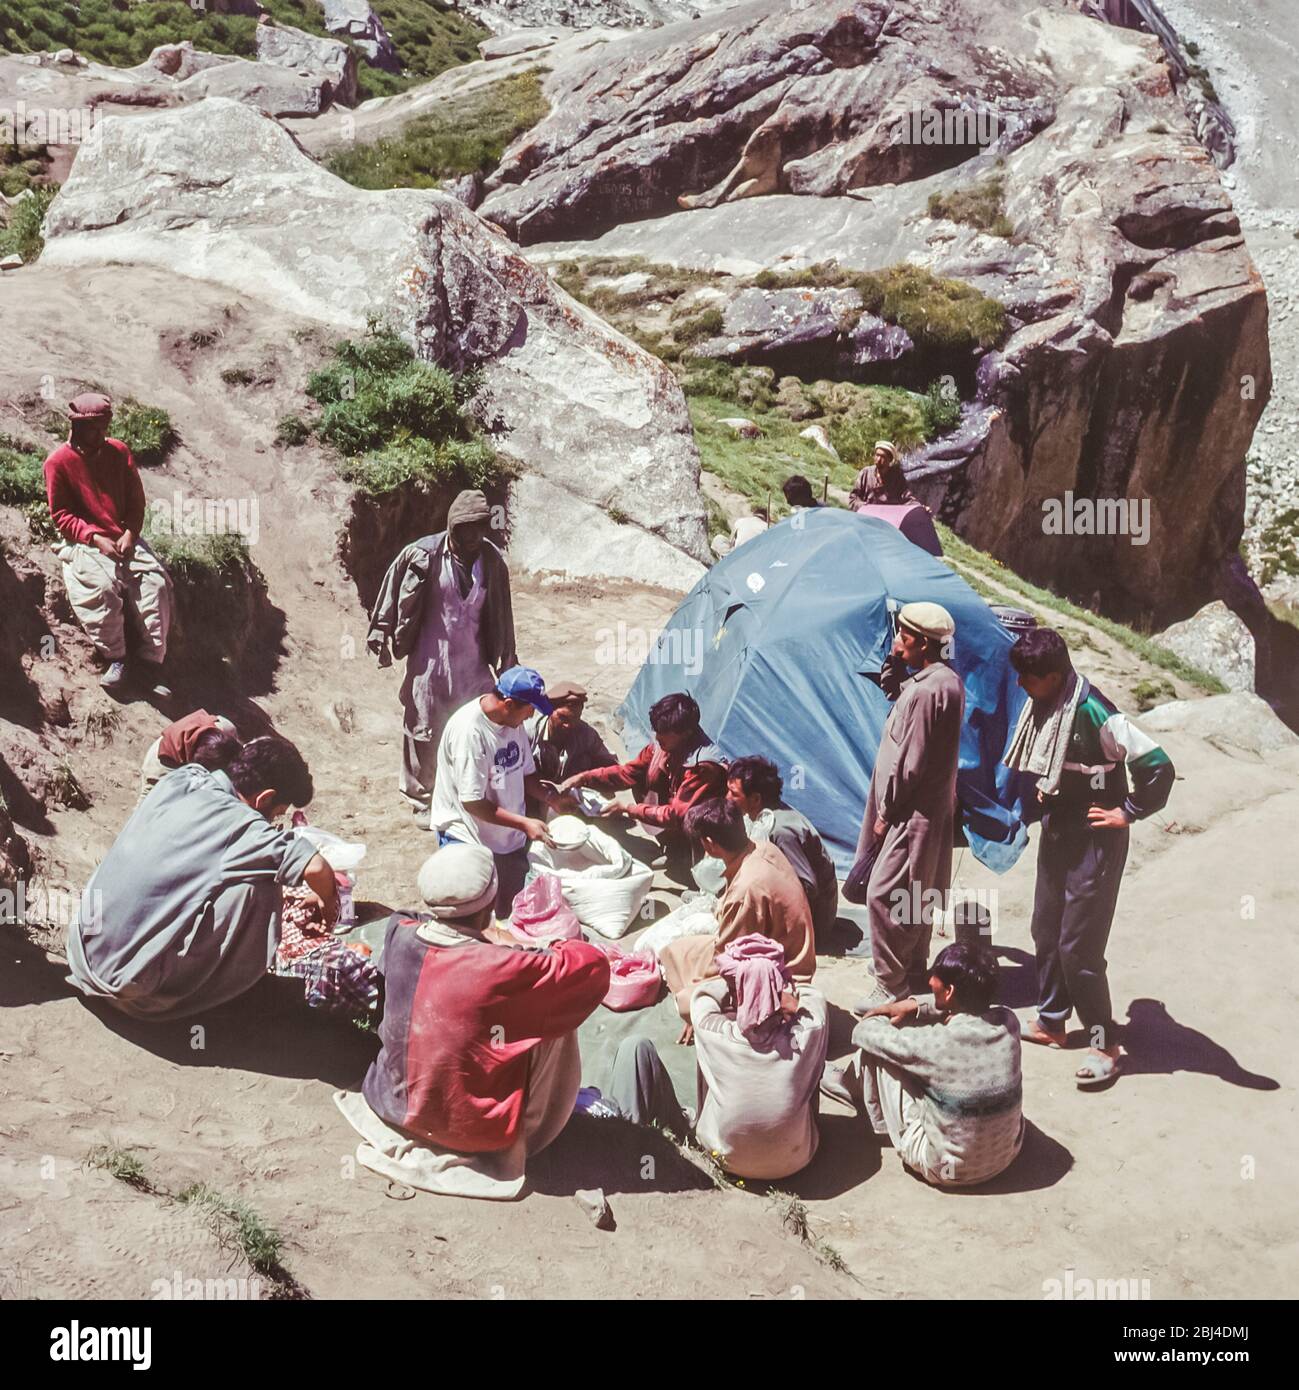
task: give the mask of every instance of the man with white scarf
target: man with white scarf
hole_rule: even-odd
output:
[[[1028,699],[1004,759],[1007,767],[1036,776],[1038,798],[1043,808],[1032,930],[1036,956],[1039,1000],[1037,1019],[1023,1028],[1024,1040],[1058,1049],[1067,1046],[1066,1024],[1076,1008],[1091,1049],[1075,1075],[1080,1088],[1104,1085],[1116,1078],[1122,1056],[1112,1013],[1105,954],[1128,850],[1130,823],[1164,808],[1176,774],[1167,753],[1128,721],[1104,695],[1074,670],[1064,638],[1051,629],[1038,628],[1020,636],[1009,657]]]

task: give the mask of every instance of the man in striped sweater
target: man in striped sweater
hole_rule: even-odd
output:
[[[844,1104],[864,1107],[877,1136],[887,1135],[905,1166],[935,1186],[953,1188],[986,1182],[1004,1171],[1020,1152],[1024,1135],[1019,1024],[1011,1010],[991,1003],[996,985],[996,958],[986,945],[959,942],[942,950],[931,968],[929,983],[932,993],[900,999],[873,1008],[854,1030],[851,1040],[858,1050],[845,1065],[827,1065],[821,1084],[822,1093]]]
[[[1104,695],[1074,670],[1064,638],[1051,629],[1036,629],[1020,636],[1009,657],[1029,698],[1004,759],[1008,767],[1037,777],[1037,795],[1043,809],[1032,930],[1036,955],[1039,999],[1037,1019],[1025,1028],[1024,1040],[1052,1047],[1067,1046],[1066,1023],[1076,1009],[1091,1048],[1075,1075],[1081,1088],[1110,1083],[1119,1073],[1121,1054],[1107,980],[1105,953],[1128,851],[1130,823],[1160,810],[1165,806],[1176,774],[1166,752],[1134,726]]]

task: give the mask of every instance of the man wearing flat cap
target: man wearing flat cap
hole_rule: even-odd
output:
[[[875,991],[859,1008],[865,1009],[907,996],[916,987],[925,989],[935,903],[950,890],[958,756],[964,708],[962,681],[946,660],[956,628],[950,613],[935,602],[914,602],[901,607],[891,657],[912,673],[903,681],[883,730],[857,850],[859,860],[873,849],[876,856],[866,885]]]
[[[70,435],[43,463],[50,513],[64,541],[59,553],[65,587],[73,611],[107,665],[99,684],[112,693],[123,688],[133,674],[140,676],[161,696],[167,693],[159,682],[172,618],[172,584],[164,567],[140,536],[145,510],[144,489],[128,446],[120,440],[108,436],[113,404],[105,394],[87,391],[70,402]],[[140,665],[133,671],[128,668],[127,619],[131,620]]]
[[[596,1009],[608,990],[611,969],[603,950],[582,940],[560,940],[542,948],[500,945],[488,937],[499,889],[493,855],[480,844],[451,843],[436,851],[417,875],[424,914],[395,914],[388,920],[382,956],[387,1001],[379,1031],[382,1047],[358,1093],[337,1092],[334,1101],[361,1137],[358,1162],[381,1175],[433,1193],[509,1201],[523,1192],[525,1161],[556,1139],[572,1114],[582,1076],[577,1028]]]
[[[584,721],[583,716],[588,696],[585,688],[570,681],[562,681],[546,686],[546,692],[553,709],[548,715],[538,711],[526,721],[525,729],[530,739],[537,772],[541,778],[557,785],[574,774],[608,766],[618,761],[594,727]]]
[[[898,450],[890,441],[881,440],[876,443],[873,454],[873,462],[860,471],[850,493],[849,506],[854,509],[863,506],[914,504],[918,501],[909,488],[901,466]]]
[[[390,565],[371,613],[367,646],[384,667],[395,658],[407,660],[401,695],[404,714],[403,751],[399,788],[419,816],[428,813],[436,775],[438,742],[449,717],[470,700],[493,689],[497,674],[517,664],[509,572],[503,555],[487,537],[492,513],[481,490],[464,490],[451,502],[445,531],[425,537],[405,547]]]

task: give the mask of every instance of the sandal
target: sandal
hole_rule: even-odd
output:
[[[1067,1035],[1065,1031],[1054,1032],[1042,1024],[1039,1016],[1021,1027],[1021,1041],[1063,1050],[1067,1045]]]
[[[1102,1053],[1092,1052],[1087,1055],[1075,1075],[1078,1088],[1095,1088],[1108,1084],[1117,1078],[1122,1069],[1121,1060]]]

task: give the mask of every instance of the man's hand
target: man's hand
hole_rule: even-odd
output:
[[[103,554],[116,560],[119,556],[116,542],[103,533],[97,533],[91,537],[91,544]]]
[[[604,807],[595,814],[597,819],[625,819],[629,816],[626,808],[621,804],[615,801]]]
[[[338,891],[334,871],[323,857],[318,853],[308,862],[302,879],[312,894],[308,900],[320,911],[326,927],[332,928],[337,921],[339,910]]]
[[[584,785],[584,773],[578,773],[571,776],[559,784],[557,789],[560,795],[564,795],[571,792],[575,789]]]
[[[1094,828],[1126,828],[1130,823],[1128,818],[1122,807],[1104,808],[1097,806],[1088,807],[1087,817],[1089,824]]]
[[[694,1041],[694,1031],[692,1023],[687,1022],[677,1040],[677,1045],[693,1045]]]
[[[797,1015],[800,1005],[797,989],[791,986],[782,992],[780,1007],[780,1012],[791,1017]]]
[[[554,848],[554,842],[545,823],[541,819],[531,818],[524,818],[520,826],[529,840],[539,840],[547,846]]]
[[[901,1027],[910,1018],[916,1015],[919,1009],[918,1001],[914,998],[901,999],[871,1009],[863,1016],[867,1018],[877,1016],[887,1017],[894,1027]]]
[[[877,818],[874,827],[874,835],[877,840],[882,839],[886,833],[888,827],[886,821],[881,818]]]
[[[136,536],[127,528],[116,540],[116,553],[123,559],[130,559],[136,544]]]

